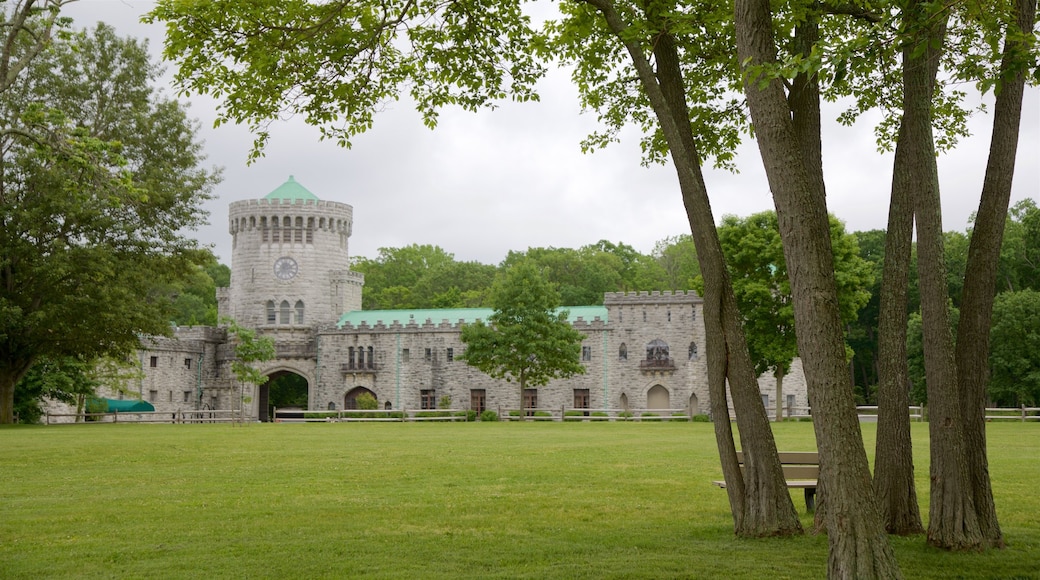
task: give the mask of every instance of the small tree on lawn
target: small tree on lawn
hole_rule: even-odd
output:
[[[460,358],[492,377],[518,382],[520,408],[523,409],[523,394],[525,389],[545,385],[553,378],[565,378],[586,372],[580,361],[582,333],[574,329],[567,321],[568,311],[559,309],[560,295],[529,260],[515,265],[496,281],[492,290],[491,303],[494,310],[486,322],[480,320],[462,327],[461,338],[467,349]]]
[[[269,337],[258,337],[254,330],[242,327],[232,320],[228,320],[228,332],[236,338],[235,353],[236,357],[231,364],[231,370],[239,384],[239,404],[240,418],[244,418],[244,404],[252,400],[246,398],[243,391],[245,383],[250,383],[258,387],[266,383],[269,378],[253,365],[254,363],[268,361],[274,358],[275,354],[274,341]]]

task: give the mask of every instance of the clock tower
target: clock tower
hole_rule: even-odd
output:
[[[229,229],[233,242],[230,286],[222,297],[221,316],[231,316],[242,326],[276,332],[309,331],[319,324],[335,322],[344,311],[360,310],[363,275],[349,271],[348,241],[352,227],[352,206],[343,203],[321,200],[290,176],[288,180],[262,199],[233,202],[230,206]]]

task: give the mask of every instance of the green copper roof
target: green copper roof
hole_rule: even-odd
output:
[[[276,199],[292,201],[301,200],[310,200],[317,201],[320,199],[296,181],[294,177],[290,175],[287,181],[273,191],[266,195],[264,199],[271,200]]]
[[[460,319],[465,323],[471,323],[479,319],[486,320],[492,313],[494,309],[486,308],[457,308],[455,309],[415,309],[352,311],[343,314],[337,325],[341,327],[348,324],[358,326],[363,323],[373,326],[381,321],[384,325],[392,325],[395,321],[405,325],[412,321],[420,325],[425,324],[428,319],[434,324],[439,324],[444,321],[455,325]],[[573,306],[561,308],[569,311],[568,320],[573,323],[579,316],[586,322],[591,322],[598,316],[603,322],[607,322],[607,308],[603,306]]]

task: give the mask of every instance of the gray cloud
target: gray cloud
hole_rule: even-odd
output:
[[[576,247],[603,239],[624,242],[648,253],[656,241],[689,231],[674,172],[670,167],[641,167],[637,135],[628,133],[622,143],[590,155],[581,154],[578,142],[596,127],[594,116],[580,114],[576,93],[564,72],[556,71],[544,82],[541,103],[504,103],[498,110],[473,113],[445,110],[435,131],[428,130],[404,100],[378,115],[372,131],[355,139],[352,150],[321,141],[317,130],[294,118],[275,124],[265,156],[251,166],[245,163],[253,139],[245,127],[213,127],[215,102],[203,97],[191,97],[190,113],[199,119],[210,164],[224,168],[224,181],[215,190],[218,198],[207,204],[211,224],[198,232],[199,240],[212,245],[223,262],[230,261],[230,239],[227,233],[227,206],[232,201],[262,197],[292,175],[320,198],[350,203],[355,209],[351,254],[373,258],[379,248],[417,244],[437,244],[460,259],[498,264],[509,251],[541,246]],[[824,162],[828,183],[828,208],[854,231],[885,228],[891,173],[891,156],[877,153],[870,122],[845,128],[832,121],[840,110],[832,106],[825,110]],[[963,230],[971,213],[977,209],[988,146],[990,117],[982,115],[972,120],[974,136],[940,159],[945,230]],[[725,214],[747,215],[773,208],[755,144],[746,142],[739,152],[740,175],[707,169],[706,178],[716,220]],[[148,39],[157,59],[162,45],[163,26],[141,24],[138,18],[152,6],[152,1],[82,0],[67,10],[81,28],[102,19],[123,34]],[[1040,89],[1028,89],[1012,202],[1039,195]]]

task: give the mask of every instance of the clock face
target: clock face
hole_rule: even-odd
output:
[[[276,260],[274,264],[274,273],[277,278],[285,281],[293,279],[298,273],[299,268],[297,263],[292,257],[281,257]]]

